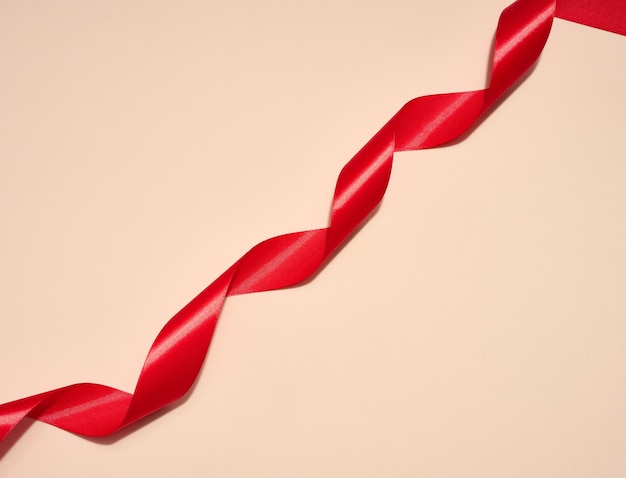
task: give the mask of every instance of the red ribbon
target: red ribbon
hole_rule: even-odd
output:
[[[329,227],[277,236],[255,246],[173,317],[159,333],[148,354],[133,394],[99,384],[82,383],[61,388],[0,405],[0,441],[27,416],[87,437],[108,435],[162,408],[185,395],[193,384],[204,360],[226,297],[234,295],[282,288],[296,284],[309,277],[380,203],[389,181],[394,152],[438,147],[457,138],[468,130],[528,69],[538,58],[547,40],[555,17],[626,35],[626,5],[623,0],[518,0],[502,12],[497,27],[490,84],[486,89],[421,97],[410,101],[344,166],[336,184]]]

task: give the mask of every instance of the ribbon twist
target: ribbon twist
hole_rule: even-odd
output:
[[[75,384],[0,405],[0,441],[26,416],[80,435],[101,436],[110,434],[160,409],[184,396],[193,384],[204,360],[226,297],[233,295],[284,288],[298,283],[309,277],[379,204],[388,184],[395,152],[430,148],[446,144],[467,132],[476,122],[537,60],[547,40],[555,17],[626,35],[626,9],[622,0],[517,0],[502,12],[497,28],[492,61],[491,79],[486,89],[420,97],[409,102],[345,165],[337,179],[329,227],[276,236],[256,245],[174,316],[161,330],[148,353],[133,394],[103,385],[87,383]]]

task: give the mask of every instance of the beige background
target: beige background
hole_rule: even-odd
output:
[[[24,427],[0,448],[2,477],[73,476],[381,477],[623,477],[626,473],[626,245],[624,131],[626,120],[626,39],[557,20],[547,48],[532,76],[464,142],[440,150],[398,155],[387,196],[379,212],[322,273],[307,287],[229,299],[199,381],[188,401],[156,420],[111,440],[89,441],[38,423]],[[499,12],[509,0],[460,1],[175,2],[1,1],[0,19],[0,403],[79,381],[96,381],[131,391],[150,343],[166,320],[256,242],[280,233],[325,226],[335,178],[342,166],[406,100],[419,95],[483,87],[488,51]]]

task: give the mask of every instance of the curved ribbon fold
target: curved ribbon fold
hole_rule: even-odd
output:
[[[502,12],[497,27],[490,82],[486,89],[419,97],[408,102],[343,168],[337,180],[328,227],[277,236],[257,244],[166,323],[149,350],[133,394],[102,385],[86,383],[72,385],[0,405],[0,441],[27,416],[80,435],[101,436],[111,434],[183,397],[195,381],[204,360],[225,300],[228,296],[283,288],[300,283],[314,273],[333,252],[380,203],[388,184],[395,152],[431,148],[449,143],[467,132],[476,122],[537,60],[548,38],[555,17],[626,35],[626,7],[622,0],[517,0]]]

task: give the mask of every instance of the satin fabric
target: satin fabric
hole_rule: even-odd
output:
[[[482,90],[419,97],[408,102],[343,168],[336,183],[329,227],[281,235],[262,242],[251,249],[172,318],[159,333],[148,353],[133,394],[99,384],[82,383],[72,385],[0,405],[0,440],[4,439],[26,416],[81,435],[100,436],[111,434],[183,397],[193,384],[204,360],[225,300],[228,296],[282,288],[302,282],[317,270],[373,210],[380,202],[388,185],[394,152],[430,148],[448,143],[467,132],[484,113],[516,83],[538,58],[548,38],[554,18],[561,18],[626,36],[626,5],[623,0],[518,0],[503,11],[498,22],[489,86]]]

